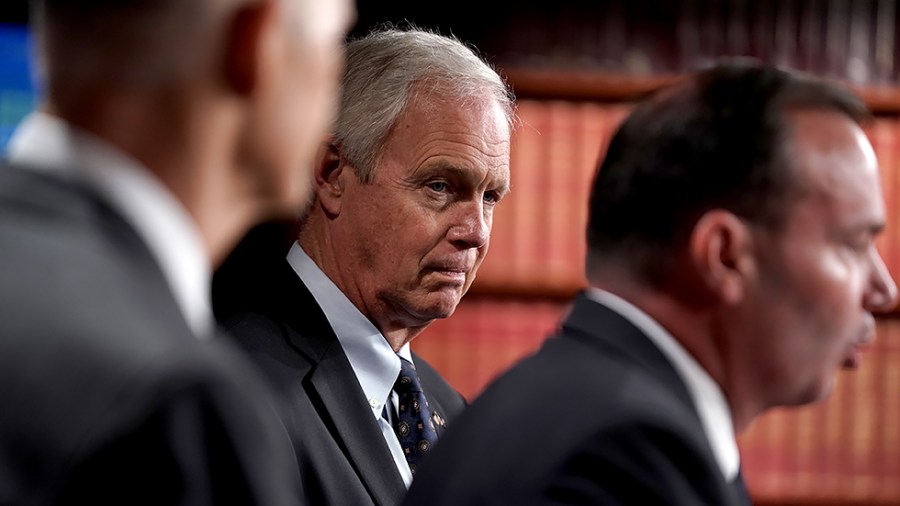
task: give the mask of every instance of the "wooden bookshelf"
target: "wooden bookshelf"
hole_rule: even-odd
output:
[[[452,317],[437,321],[413,342],[413,348],[443,373],[467,398],[474,399],[491,380],[540,346],[563,317],[574,294],[586,285],[583,275],[587,197],[594,169],[615,129],[631,108],[625,83],[621,89],[611,85],[603,102],[583,96],[576,100],[525,97],[519,102],[523,125],[515,134],[511,149],[511,193],[495,211],[491,248],[472,288]],[[864,356],[860,370],[841,373],[835,393],[824,403],[792,410],[778,410],[762,415],[740,439],[748,485],[759,505],[835,506],[900,504],[900,426],[895,421],[900,415],[900,311],[879,317],[876,342]],[[880,159],[889,225],[877,244],[896,279],[900,271],[900,117],[881,114],[867,130]]]
[[[585,236],[588,196],[595,168],[615,130],[631,109],[630,103],[537,99],[519,99],[519,109],[522,125],[514,135],[511,148],[511,194],[496,208],[490,250],[471,292],[496,297],[523,297],[566,301],[586,285],[583,272],[586,251]],[[900,116],[878,116],[866,129],[879,157],[889,226],[878,240],[878,247],[895,279],[900,279]],[[897,318],[900,314],[895,311],[886,314]]]
[[[587,193],[593,171],[616,124],[635,100],[674,82],[686,72],[727,56],[748,57],[806,71],[851,85],[877,116],[868,132],[881,162],[889,224],[878,245],[896,279],[900,276],[900,86],[900,29],[900,8],[894,0],[851,1],[791,0],[605,0],[597,3],[574,0],[524,0],[500,3],[497,15],[470,16],[464,8],[404,1],[397,3],[360,2],[360,20],[379,18],[386,11],[402,12],[402,17],[439,31],[460,35],[494,62],[513,87],[520,101],[523,124],[512,144],[512,194],[496,209],[491,249],[470,292],[452,317],[435,322],[412,345],[469,398],[474,398],[488,382],[524,356],[536,350],[565,313],[572,296],[583,287],[584,234]],[[760,418],[740,440],[745,457],[747,481],[757,506],[883,506],[900,504],[900,412],[900,312],[895,311],[878,318],[878,339],[858,372],[842,373],[835,394],[823,404],[790,411],[775,411]]]

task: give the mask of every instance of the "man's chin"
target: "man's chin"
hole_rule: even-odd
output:
[[[432,321],[438,319],[443,319],[452,315],[458,305],[460,299],[459,295],[449,296],[446,294],[431,294],[427,301],[422,301],[422,303],[416,304],[410,313],[414,314],[424,321]]]
[[[832,374],[824,378],[808,391],[806,395],[802,396],[795,405],[800,406],[819,403],[828,399],[832,393],[834,389],[836,381],[836,374]]]

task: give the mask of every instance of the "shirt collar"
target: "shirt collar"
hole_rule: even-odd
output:
[[[706,436],[723,476],[730,482],[737,477],[740,465],[740,456],[735,437],[729,405],[720,387],[705,370],[670,333],[643,311],[616,295],[590,286],[586,293],[588,297],[616,312],[640,329],[656,346],[672,364],[685,383],[697,410]]]
[[[50,172],[60,177],[76,179],[92,188],[135,229],[159,265],[181,311],[196,337],[205,338],[212,334],[213,322],[210,301],[211,268],[210,261],[199,231],[193,219],[176,198],[152,173],[131,157],[99,138],[73,126],[61,119],[45,113],[36,112],[30,114],[19,126],[10,141],[8,153],[11,161],[30,169]]]
[[[321,270],[295,241],[288,254],[286,259],[314,297],[328,320],[338,339],[376,418],[380,418],[385,404],[389,397],[401,369],[400,357],[412,361],[408,342],[396,354],[379,330],[372,323]]]

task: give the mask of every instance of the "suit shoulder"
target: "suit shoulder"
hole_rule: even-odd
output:
[[[549,339],[538,352],[514,365],[484,390],[466,410],[466,418],[496,420],[528,420],[527,424],[505,434],[527,440],[560,431],[558,439],[567,441],[559,447],[575,447],[606,432],[613,434],[625,427],[647,426],[684,434],[702,446],[702,434],[699,430],[699,419],[692,405],[673,393],[671,386],[662,383],[639,366],[609,354],[601,353],[567,338],[554,337]],[[575,409],[591,415],[560,418],[553,414],[570,412]]]

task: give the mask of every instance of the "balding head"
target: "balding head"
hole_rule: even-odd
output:
[[[219,63],[223,56],[223,33],[232,27],[235,13],[245,8],[272,0],[32,0],[34,28],[38,36],[41,70],[51,97],[72,89],[111,85],[134,87],[158,86],[189,78],[194,74]],[[336,21],[326,18],[327,14],[316,12],[332,10],[318,8],[312,0],[273,0],[288,11],[292,32],[305,41],[313,40],[321,34],[311,33],[334,29],[335,22],[345,25],[347,16],[344,12]]]
[[[147,87],[156,86],[185,78],[198,67],[209,64],[213,35],[219,31],[229,8],[249,0],[87,0],[81,1],[37,0],[34,19],[41,59],[41,68],[50,97],[64,96],[68,90],[105,86]]]
[[[102,139],[138,161],[172,190],[196,219],[209,221],[208,231],[216,232],[232,213],[246,226],[264,218],[291,216],[308,198],[312,157],[332,118],[342,60],[342,41],[353,17],[352,0],[57,0],[34,0],[34,26],[40,51],[46,94],[43,109]],[[201,209],[216,201],[223,209]],[[225,243],[213,237],[209,243]]]

